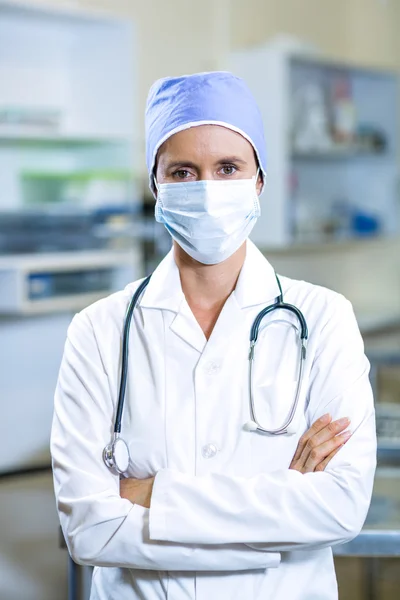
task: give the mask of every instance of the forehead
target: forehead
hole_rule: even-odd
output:
[[[254,156],[254,152],[252,144],[240,134],[226,127],[215,125],[201,125],[188,128],[173,135],[164,142],[160,148],[158,154],[158,158],[175,158],[188,159],[204,158],[205,156],[214,157],[230,155],[234,154],[246,160],[251,160]]]

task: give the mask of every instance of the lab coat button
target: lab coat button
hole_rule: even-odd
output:
[[[218,373],[220,370],[220,364],[216,362],[212,361],[210,361],[205,365],[205,369],[208,374],[212,375]]]
[[[214,457],[217,453],[218,449],[216,445],[214,444],[208,444],[202,447],[202,456],[207,459],[210,458]]]

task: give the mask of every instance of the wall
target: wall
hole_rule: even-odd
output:
[[[346,52],[348,57],[356,61],[373,65],[390,67],[400,69],[400,38],[398,34],[398,27],[400,20],[400,3],[396,0],[351,0],[347,5],[346,17],[348,25],[347,29]]]
[[[344,41],[346,37],[345,17],[346,5],[353,0],[251,0],[247,2],[240,0],[232,0],[231,35],[232,46],[239,47],[257,44],[281,32],[301,37],[319,46],[330,55],[342,57],[344,49]]]
[[[172,75],[215,69],[214,57],[217,53],[221,43],[214,29],[210,25],[211,20],[208,9],[218,13],[223,5],[223,0],[219,0],[212,8],[212,0],[204,0],[200,2],[190,2],[183,0],[112,0],[80,0],[80,4],[85,7],[98,7],[112,9],[115,13],[124,15],[134,20],[138,37],[137,50],[137,63],[139,67],[139,111],[143,115],[148,88],[157,78]]]
[[[400,62],[400,40],[398,34],[398,25],[400,18],[400,3],[396,0],[247,0],[231,0],[232,9],[231,24],[231,42],[234,47],[257,44],[281,31],[304,38],[317,45],[328,55],[335,58],[354,61],[371,65],[399,68]]]

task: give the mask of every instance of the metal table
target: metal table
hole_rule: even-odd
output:
[[[355,556],[367,558],[400,557],[400,522],[397,529],[388,529],[374,530],[366,528],[351,542],[333,548],[335,556]]]
[[[348,543],[333,548],[334,555],[344,557],[360,557],[364,559],[364,576],[366,595],[366,600],[379,600],[379,590],[378,585],[381,559],[386,558],[400,557],[400,467],[381,467],[377,469],[371,506],[363,530],[355,539]]]

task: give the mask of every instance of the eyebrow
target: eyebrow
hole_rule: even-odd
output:
[[[174,169],[172,168],[177,168],[188,167],[196,169],[198,168],[196,164],[190,161],[176,161],[167,164],[167,170]]]
[[[167,165],[167,170],[175,168],[180,168],[187,167],[197,169],[199,165],[197,165],[191,161],[186,161],[183,160],[179,161],[172,162]],[[236,156],[228,156],[217,160],[215,164],[219,165],[223,164],[238,163],[244,165],[248,162]]]
[[[247,161],[235,156],[229,156],[218,160],[216,164],[236,163],[243,164],[247,164]]]

